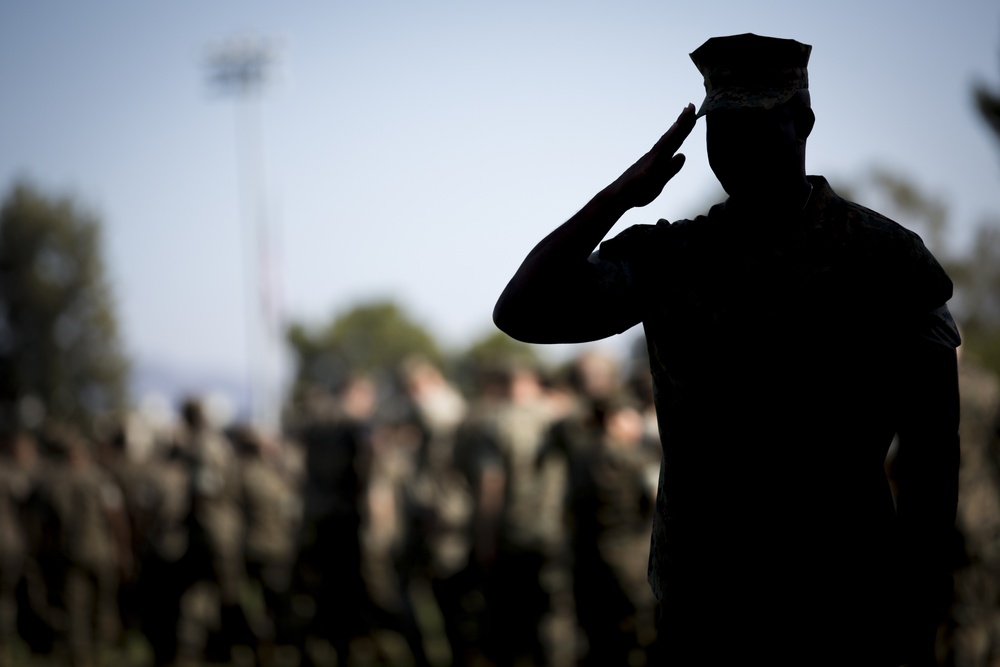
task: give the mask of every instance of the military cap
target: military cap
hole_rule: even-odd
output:
[[[704,77],[706,96],[698,112],[698,117],[717,109],[754,108],[770,109],[788,101],[797,90],[808,88],[807,64],[812,47],[794,40],[760,36],[750,33],[738,35],[711,38],[689,55]]]

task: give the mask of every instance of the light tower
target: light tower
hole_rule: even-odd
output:
[[[275,59],[272,44],[264,38],[235,38],[216,44],[209,52],[208,63],[210,84],[224,94],[234,97],[239,197],[245,290],[248,408],[250,421],[256,426],[272,430],[278,428],[280,412],[280,322],[278,284],[266,195],[260,99],[269,71]]]

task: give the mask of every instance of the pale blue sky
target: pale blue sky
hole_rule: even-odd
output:
[[[1000,7],[994,0],[778,2],[451,2],[147,2],[0,0],[0,185],[5,191],[18,174],[45,188],[77,195],[102,215],[108,264],[128,350],[137,360],[184,369],[210,369],[240,375],[247,361],[245,288],[233,101],[210,91],[204,64],[209,45],[234,36],[261,36],[280,44],[278,69],[261,102],[267,207],[279,246],[281,303],[285,317],[317,322],[364,299],[395,297],[448,345],[461,347],[491,329],[490,313],[497,294],[530,247],[648,149],[686,103],[702,100],[702,80],[687,55],[711,36],[747,32],[791,38],[814,45],[809,74],[818,124],[809,145],[809,170],[840,182],[858,183],[874,165],[900,172],[950,207],[955,248],[967,243],[973,223],[1000,210],[1000,149],[973,113],[970,88],[978,79],[1000,89]],[[701,123],[684,148],[689,162],[656,203],[630,214],[617,226],[694,214],[717,188],[705,158]]]

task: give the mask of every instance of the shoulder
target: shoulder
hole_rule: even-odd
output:
[[[932,259],[933,257],[918,234],[880,213],[855,202],[839,198],[839,212],[844,224],[844,231],[848,243],[855,242],[858,249],[867,249],[874,253],[880,252],[897,254],[901,258],[908,256],[918,259]]]
[[[919,235],[886,216],[862,205],[839,196],[822,177],[809,177],[815,188],[815,214],[828,229],[832,227],[841,235],[843,243],[859,250],[867,249],[872,252],[893,249],[897,252],[907,253],[923,257],[932,257],[930,252],[924,245]]]
[[[825,180],[817,179],[822,188],[818,204],[820,221],[828,233],[832,233],[852,264],[863,271],[877,291],[879,286],[888,291],[887,297],[902,305],[924,310],[933,310],[947,302],[953,294],[952,282],[941,265],[918,234],[886,216],[862,205],[842,198],[834,193]]]

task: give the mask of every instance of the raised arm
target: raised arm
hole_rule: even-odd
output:
[[[631,208],[645,206],[658,197],[665,185],[683,166],[684,156],[677,151],[693,127],[696,119],[694,105],[687,105],[674,123],[647,153],[592,199],[576,214],[547,236],[530,251],[498,299],[493,314],[495,325],[513,338],[532,343],[567,343],[597,340],[615,334],[638,322],[639,317],[601,286],[599,270],[587,260],[615,223]]]

